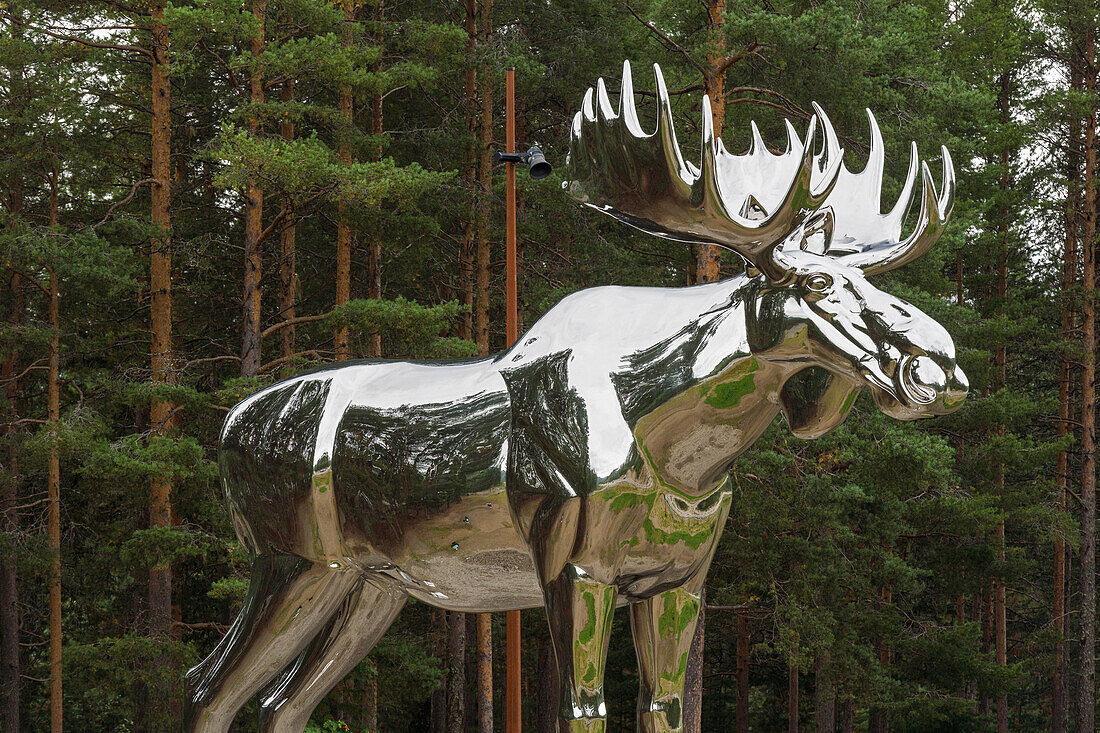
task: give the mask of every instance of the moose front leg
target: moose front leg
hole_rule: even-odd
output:
[[[696,590],[677,588],[632,605],[630,609],[631,625],[639,668],[639,695],[637,707],[637,731],[647,733],[678,733],[683,730],[684,686],[687,661],[700,610],[700,593]]]
[[[558,668],[560,697],[558,719],[558,733],[604,733],[606,725],[606,709],[603,690],[606,656],[617,594],[616,587],[597,582],[581,568],[568,562],[557,577],[545,585],[544,590],[548,620]]]

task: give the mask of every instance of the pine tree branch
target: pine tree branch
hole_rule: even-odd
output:
[[[703,65],[694,59],[689,51],[658,29],[651,23],[642,18],[633,8],[630,4],[625,4],[628,12],[662,41],[668,48],[676,51],[683,55],[685,59],[701,73],[706,74],[707,72]]]
[[[137,46],[99,42],[76,36],[71,36],[55,32],[43,27],[35,27],[31,26],[32,29],[44,34],[54,39],[77,43],[84,46],[103,49],[123,51],[139,54],[147,58],[151,63],[154,58],[153,52],[148,49]]]
[[[228,625],[215,622],[202,622],[188,623],[180,621],[173,621],[172,628],[195,631],[214,631],[220,634],[224,634],[230,629]]]
[[[718,75],[724,74],[732,66],[750,56],[756,56],[761,57],[761,51],[772,50],[772,48],[759,43],[757,41],[753,41],[741,51],[727,56],[718,67],[715,72]]]
[[[134,197],[139,186],[149,183],[155,183],[157,179],[151,178],[147,178],[134,183],[129,193],[126,197],[110,206],[102,219],[98,222],[90,227],[90,230],[94,232],[97,228],[107,222],[116,209],[130,202]]]
[[[269,327],[261,332],[261,338],[265,338],[288,326],[294,326],[299,324],[320,321],[332,315],[331,311],[323,314],[306,316],[301,316],[281,321]]]
[[[324,358],[320,352],[315,350],[309,350],[278,358],[263,365],[258,369],[257,374],[262,374],[298,357],[308,357],[316,359],[320,359]]]
[[[208,357],[188,361],[183,367],[185,369],[198,364],[229,360],[240,362],[240,357],[233,355],[220,355],[222,356]]]
[[[212,56],[227,73],[229,82],[235,89],[240,90],[242,86],[233,69],[225,60],[222,56],[215,51],[207,44],[205,40],[199,40],[198,45],[206,52]]]
[[[38,359],[38,360],[18,374],[10,377],[6,379],[0,380],[0,384],[6,384],[17,381],[32,371],[38,371],[47,370],[48,366],[39,364],[45,359]]]
[[[258,244],[263,244],[272,234],[283,231],[282,229],[298,223],[303,219],[305,215],[296,215],[297,210],[309,207],[331,192],[336,187],[331,185],[323,188],[314,194],[292,207],[280,209],[279,213],[259,235]]]

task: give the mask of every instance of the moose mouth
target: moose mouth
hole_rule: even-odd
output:
[[[873,396],[880,410],[896,419],[909,420],[951,413],[963,404],[969,388],[965,373],[956,365],[949,376],[931,357],[920,355],[906,355],[898,362],[893,380],[886,375],[873,357],[861,361],[861,372],[870,384]]]

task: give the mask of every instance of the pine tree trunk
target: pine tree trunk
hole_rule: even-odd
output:
[[[62,659],[62,618],[60,520],[60,454],[58,440],[60,413],[60,349],[59,284],[56,271],[52,266],[49,270],[48,299],[48,314],[50,329],[48,357],[48,420],[51,430],[48,466],[47,500],[48,504],[48,538],[50,553],[49,588],[50,716],[52,733],[61,733],[63,728]],[[54,168],[50,181],[49,224],[51,228],[58,226],[58,171]]]
[[[494,724],[493,697],[493,657],[492,634],[492,614],[482,613],[477,615],[477,727],[478,733],[493,733]]]
[[[478,672],[478,628],[477,618],[479,614],[467,613],[464,614],[466,622],[466,639],[468,651],[465,655],[465,690],[463,731],[469,731],[477,730],[479,681],[477,676]]]
[[[465,0],[465,30],[466,34],[464,82],[464,104],[466,139],[461,177],[464,190],[470,201],[466,219],[462,222],[462,237],[460,251],[459,273],[461,300],[466,309],[460,325],[460,338],[474,340],[475,276],[475,260],[477,249],[479,198],[480,189],[476,185],[478,169],[480,141],[478,129],[479,120],[476,55],[478,39],[477,0]]]
[[[152,104],[151,171],[154,181],[151,188],[151,217],[154,225],[164,232],[152,240],[150,261],[151,337],[151,370],[153,382],[168,383],[174,382],[172,362],[171,238],[168,234],[170,226],[170,124],[169,31],[163,20],[164,2],[159,0],[152,7]],[[149,631],[152,636],[167,639],[170,635],[172,584],[171,565],[163,561],[151,568],[149,582]],[[150,481],[150,528],[157,529],[171,526],[171,485],[167,477],[157,476]],[[151,435],[163,435],[173,427],[174,404],[154,398],[150,411]]]
[[[955,611],[955,622],[956,626],[961,627],[966,623],[966,603],[967,601],[965,593],[959,593],[956,598]],[[965,679],[962,683],[957,693],[961,699],[971,699],[971,683],[969,679]]]
[[[337,230],[335,286],[335,307],[341,307],[350,301],[351,278],[351,229],[346,217],[346,205],[342,198],[337,204]],[[339,88],[339,109],[343,117],[346,128],[342,133],[338,151],[340,161],[346,165],[351,165],[352,158],[349,140],[354,123],[353,96],[351,86],[344,84]],[[351,49],[353,40],[352,31],[355,15],[355,3],[351,0],[341,0],[345,24],[342,42],[343,49]],[[336,360],[344,360],[350,358],[349,332],[345,325],[337,328],[334,334],[334,347]]]
[[[376,227],[370,234],[368,246],[368,298],[378,300],[382,299],[381,244],[380,235]],[[371,130],[376,142],[371,153],[371,160],[380,161],[383,153],[382,136],[384,132],[383,99],[381,93],[374,93],[371,99]],[[368,357],[382,357],[381,333],[376,330],[370,334],[368,344]],[[383,0],[379,0],[375,9],[374,20],[381,25],[384,4]],[[380,59],[375,65],[375,72],[380,74],[382,67]],[[381,32],[376,41],[381,44]]]
[[[13,556],[0,563],[0,730],[21,731],[22,669],[20,647],[20,629],[19,588],[17,568]],[[6,476],[0,476],[0,529],[14,546],[20,523],[18,506],[20,501],[19,452],[13,443],[10,448]],[[0,368],[0,380],[4,384],[8,412],[2,434],[10,438],[17,429],[19,388],[20,355],[18,349],[13,349]],[[23,323],[26,306],[26,287],[22,274],[13,269],[9,280],[12,306],[8,322],[13,331]],[[24,200],[22,171],[15,169],[9,184],[9,214],[16,219],[22,216]],[[17,60],[10,68],[10,104],[22,104],[24,69]],[[12,6],[9,10],[11,38],[16,44],[23,41],[22,8]],[[8,130],[13,141],[22,133],[19,124],[13,123]]]
[[[22,679],[21,674],[19,589],[17,569],[13,558],[6,558],[0,565],[0,707],[0,730],[20,731]],[[20,525],[18,508],[20,495],[19,452],[13,444],[10,448],[6,475],[0,477],[0,530],[14,547]],[[18,418],[19,381],[17,377],[20,368],[19,351],[14,349],[0,368],[0,380],[4,385],[8,411],[5,417],[4,435],[9,439],[16,430],[15,422]],[[12,307],[8,322],[13,329],[18,328],[23,321],[25,309],[25,285],[21,274],[13,270],[10,279],[10,291],[12,295]],[[13,187],[11,213],[17,217],[22,213],[21,188],[17,185]]]
[[[1077,267],[1077,232],[1079,220],[1080,153],[1082,129],[1079,119],[1071,122],[1067,144],[1067,196],[1064,220],[1065,232],[1063,258],[1061,333],[1063,341],[1067,344],[1073,339],[1076,325],[1076,314],[1071,295],[1076,283]],[[1063,733],[1067,730],[1065,677],[1066,673],[1065,637],[1067,632],[1065,606],[1066,567],[1065,558],[1067,548],[1064,533],[1059,530],[1055,534],[1054,553],[1052,614],[1055,636],[1053,651],[1054,659],[1051,684],[1051,733]],[[1074,433],[1070,424],[1072,410],[1072,362],[1064,356],[1060,364],[1059,386],[1058,438],[1062,441]],[[1057,504],[1059,511],[1064,512],[1069,488],[1069,450],[1063,450],[1058,453],[1056,466]],[[1079,66],[1071,63],[1071,90],[1080,91],[1082,78]]]
[[[1095,177],[1097,160],[1096,143],[1096,104],[1095,27],[1087,23],[1085,34],[1085,91],[1090,105],[1084,133],[1084,226],[1080,245],[1082,257],[1082,330],[1081,443],[1080,530],[1081,544],[1079,568],[1080,578],[1079,591],[1080,603],[1079,626],[1081,630],[1077,682],[1077,702],[1078,730],[1082,733],[1093,733],[1095,729],[1096,568],[1095,425],[1096,398],[1095,267],[1096,208],[1097,202]]]
[[[481,115],[478,176],[479,188],[477,238],[475,336],[479,355],[487,355],[489,351],[489,310],[491,298],[490,260],[491,256],[490,235],[492,208],[492,180],[493,104],[494,96],[492,70],[487,60],[482,62],[477,80],[480,87]],[[488,44],[492,35],[492,0],[482,0],[480,37],[483,44]]]
[[[841,733],[854,733],[855,727],[855,707],[853,699],[850,693],[845,696],[840,706],[840,727]]]
[[[983,658],[988,658],[993,646],[993,634],[991,592],[983,586],[980,597],[980,615],[982,634],[981,651]],[[979,709],[980,714],[984,716],[989,714],[991,706],[991,700],[986,694],[980,698]]]
[[[241,373],[244,377],[256,376],[261,364],[262,339],[261,334],[261,296],[262,262],[261,250],[263,191],[255,179],[248,181],[246,190],[244,238],[244,274],[242,328]],[[252,136],[258,136],[261,130],[259,106],[265,101],[264,80],[260,58],[264,50],[265,40],[266,0],[252,0],[252,13],[257,24],[257,28],[251,40],[251,53],[254,65],[250,77],[250,103],[253,107],[249,117],[249,130]]]
[[[1011,223],[1011,212],[1008,201],[1012,189],[1011,168],[1012,151],[1006,146],[1000,153],[1001,173],[999,187],[1004,201],[998,220],[998,246],[995,285],[998,308],[1003,314],[1008,292],[1008,240]],[[1002,668],[1007,666],[1007,640],[1006,589],[1003,577],[994,577],[993,583],[995,663]],[[1006,71],[1001,74],[999,81],[998,107],[1001,117],[1001,123],[1006,127],[1011,124],[1011,75]],[[1006,372],[1007,354],[1006,347],[1002,344],[997,346],[994,353],[994,392],[1000,392],[1006,388]],[[1000,694],[996,701],[996,723],[998,733],[1008,733],[1008,703],[1006,694]],[[993,471],[998,497],[1004,502],[1005,478],[1003,465],[999,459],[995,457]],[[1005,525],[1002,518],[995,532],[998,559],[1003,568],[1005,557]],[[995,435],[1004,435],[1006,429],[1004,425],[995,425],[993,431]]]
[[[378,733],[378,679],[376,673],[368,678],[364,692],[363,705],[363,718],[362,722],[364,730],[370,733]]]
[[[17,568],[13,557],[0,562],[0,730],[21,731],[22,669],[20,647],[20,627],[19,588]],[[18,506],[20,502],[19,452],[13,443],[10,448],[5,477],[0,475],[0,530],[14,547],[20,527]],[[4,385],[7,408],[3,433],[9,439],[17,429],[19,389],[20,353],[14,348],[0,367],[0,380]],[[12,304],[8,324],[14,331],[23,323],[26,306],[26,287],[22,274],[12,269],[9,282]],[[24,200],[21,171],[14,171],[9,187],[9,214],[16,219],[22,215]],[[17,64],[11,68],[11,101],[19,105],[22,92],[23,68]],[[10,22],[12,40],[20,43],[23,37],[21,10],[13,7]],[[20,134],[18,126],[13,124],[10,131],[13,138]]]
[[[710,97],[715,136],[719,137],[722,133],[724,125],[725,107],[724,85],[726,62],[726,45],[724,33],[724,16],[726,9],[726,0],[706,0],[707,16],[707,29],[711,37],[710,49],[707,55],[706,71],[704,75],[704,91]],[[695,248],[696,261],[695,272],[695,283],[717,282],[719,278],[720,248],[714,245],[700,245]]]
[[[464,725],[465,679],[466,625],[465,614],[451,611],[448,615],[448,627],[449,631],[448,646],[447,706],[446,733],[463,733]]]
[[[431,733],[446,733],[447,707],[447,683],[445,679],[437,688],[432,691],[430,702],[430,727]],[[445,663],[448,658],[447,651],[449,640],[449,633],[448,612],[440,610],[431,611],[435,640],[434,656]]]
[[[296,224],[290,223],[284,227],[280,234],[280,314],[283,320],[292,322],[296,315],[297,278],[296,269]],[[287,365],[296,352],[296,334],[294,325],[286,325],[280,331],[280,345],[279,358]],[[296,136],[296,128],[292,118],[286,117],[280,125],[280,134],[286,141],[294,140]],[[281,100],[287,105],[294,100],[295,90],[295,81],[291,79],[284,83],[281,92]],[[289,219],[292,215],[293,203],[288,196],[283,202],[283,217]],[[289,375],[289,365],[283,369],[284,375]]]
[[[815,728],[818,733],[833,733],[836,725],[835,688],[827,672],[824,653],[819,653],[815,660],[815,679],[814,706]]]
[[[799,670],[796,664],[789,664],[788,675],[788,733],[798,733],[799,727]]]
[[[1070,600],[1076,597],[1074,566],[1075,553],[1073,547],[1068,547],[1065,556],[1066,598],[1067,613],[1065,614],[1066,638],[1072,640],[1077,638],[1076,616],[1070,607]],[[1071,645],[1067,643],[1066,660],[1066,665],[1067,670],[1065,690],[1067,721],[1076,719],[1074,708],[1076,700],[1076,691],[1073,685],[1076,676],[1069,671],[1069,661],[1072,656]],[[1079,392],[1079,385],[1075,380],[1076,392]],[[1067,731],[1071,727],[1067,724]]]
[[[868,733],[887,733],[889,726],[885,710],[880,707],[872,707],[868,715]],[[884,670],[889,667],[891,659],[890,650],[884,639],[880,637],[875,641],[876,653]],[[889,605],[892,601],[892,591],[888,588],[884,588],[879,592],[884,604]],[[886,548],[888,552],[890,548]]]
[[[736,687],[737,693],[735,713],[735,733],[749,733],[749,697],[750,693],[749,678],[750,642],[747,610],[738,610],[736,620]]]
[[[705,629],[706,622],[705,613],[705,588],[700,594],[700,609],[696,628],[689,650],[685,675],[684,703],[684,733],[702,733],[702,706]]]
[[[993,582],[993,592],[995,640],[995,661],[998,667],[1007,667],[1006,598],[1006,588],[1002,579],[996,577]],[[1006,733],[1008,729],[1008,705],[1006,695],[1002,693],[996,700],[996,723],[998,733]],[[995,531],[998,559],[1002,564],[1005,559],[1005,523],[1001,521]],[[1004,479],[1001,471],[998,488],[1003,492]]]
[[[557,707],[558,703],[557,678],[554,652],[551,643],[547,640],[540,645],[538,652],[538,662],[537,733],[557,733]]]
[[[377,231],[373,231],[370,235],[368,246],[368,298],[378,300],[382,299],[382,284],[381,239]],[[376,358],[382,356],[382,350],[381,333],[376,330],[369,335],[367,356]]]

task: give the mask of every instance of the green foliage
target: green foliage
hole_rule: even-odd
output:
[[[467,309],[454,301],[427,307],[399,296],[392,300],[353,300],[333,310],[325,322],[333,328],[345,327],[354,333],[361,344],[365,336],[376,332],[382,335],[387,346],[386,353],[394,357],[419,358],[456,358],[475,354],[478,347],[472,342],[452,337],[440,338],[440,334],[449,327],[451,321]],[[359,352],[365,352],[361,345]]]
[[[264,53],[253,58],[249,41],[259,27],[247,3],[229,0],[170,3],[172,114],[172,231],[162,232],[150,221],[148,65],[143,54],[58,39],[46,24],[109,46],[148,46],[147,3],[6,1],[0,7],[0,271],[0,361],[17,357],[17,390],[0,389],[0,497],[18,496],[18,525],[0,533],[0,559],[18,572],[23,616],[26,729],[48,729],[46,635],[45,483],[52,449],[61,455],[66,724],[70,730],[169,730],[185,669],[211,650],[247,593],[250,557],[234,536],[216,469],[218,435],[227,410],[277,379],[332,360],[334,328],[347,327],[353,356],[365,356],[376,333],[388,359],[448,359],[472,356],[458,262],[469,215],[487,195],[491,216],[490,345],[504,347],[502,170],[487,193],[458,174],[480,152],[463,110],[467,64],[495,85],[494,150],[503,138],[503,69],[516,68],[520,147],[538,142],[557,168],[542,182],[520,175],[521,316],[527,327],[565,295],[596,284],[680,286],[691,277],[690,248],[648,237],[575,205],[560,192],[570,116],[599,75],[614,92],[622,58],[632,59],[639,92],[652,91],[644,67],[661,62],[671,90],[684,157],[696,160],[702,75],[709,54],[750,49],[726,70],[725,145],[743,151],[752,118],[773,147],[784,141],[783,116],[802,130],[814,98],[824,103],[857,171],[868,149],[865,106],[875,110],[887,146],[883,209],[900,193],[911,138],[934,164],[941,142],[952,150],[960,182],[952,223],[930,254],[875,283],[917,306],[954,334],[973,393],[959,413],[924,423],[895,423],[862,396],[845,425],[817,442],[797,441],[779,419],[733,467],[734,502],[706,589],[710,606],[745,608],[751,636],[749,713],[754,730],[783,730],[788,666],[801,668],[804,702],[825,679],[853,706],[861,730],[871,709],[885,711],[894,731],[989,731],[993,723],[977,701],[1005,693],[1013,703],[1013,730],[1044,730],[1055,633],[1049,600],[1053,539],[1078,540],[1073,508],[1059,508],[1052,475],[1057,452],[1076,443],[1056,433],[1057,362],[1081,357],[1078,344],[1059,335],[1061,310],[1083,294],[1058,294],[1066,175],[1065,131],[1095,100],[1056,81],[1068,49],[1066,8],[1054,3],[845,0],[728,3],[721,33],[709,31],[703,3],[674,0],[617,2],[494,3],[495,35],[467,56],[461,4],[357,4],[357,22],[346,24],[338,2],[270,0]],[[379,728],[388,732],[428,729],[428,698],[445,679],[438,619],[422,604],[410,603],[378,647],[317,710],[310,732],[364,731],[363,693],[377,684]],[[253,181],[264,191],[262,327],[279,324],[280,233],[296,225],[296,353],[283,358],[278,330],[264,336],[261,374],[242,379],[240,371],[242,192]],[[733,715],[736,628],[730,611],[708,611],[703,730],[728,730]],[[173,245],[173,359],[168,383],[150,378],[148,266],[150,242],[169,234]],[[637,679],[627,617],[619,610],[608,665],[609,730],[632,729]],[[181,639],[145,636],[148,567],[171,561]],[[995,580],[1008,587],[1010,665],[995,665],[978,616]],[[333,308],[336,220],[353,229],[352,300]],[[46,350],[60,337],[61,420],[47,425]],[[149,529],[149,482],[169,479],[176,525]],[[548,641],[540,613],[524,618],[526,674]],[[751,377],[716,387],[707,400],[728,407],[756,386]],[[175,405],[168,434],[152,437],[149,406],[156,399]],[[368,300],[367,252],[380,246],[383,298]],[[49,328],[46,293],[52,272],[61,290],[60,329]],[[1009,295],[996,296],[997,256],[1007,250]],[[263,72],[265,101],[249,102],[251,73]],[[56,181],[60,224],[49,228],[50,181]],[[496,690],[502,688],[502,621],[497,618]],[[340,106],[340,90],[350,89],[356,114],[350,125]],[[638,94],[644,127],[652,130],[652,97]],[[1010,81],[1008,117],[996,108],[1004,77]],[[384,114],[383,135],[370,128],[375,96]],[[537,707],[533,694],[523,702],[529,729]],[[993,357],[1007,347],[1004,385]],[[727,256],[723,272],[738,273],[741,262]],[[1004,557],[995,533],[1004,523]]]

